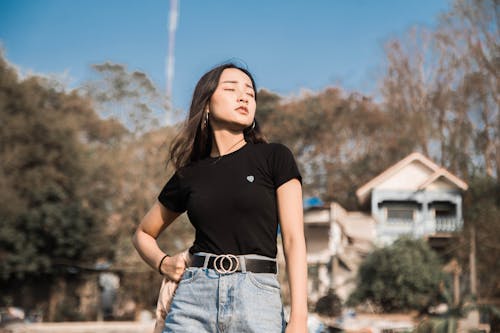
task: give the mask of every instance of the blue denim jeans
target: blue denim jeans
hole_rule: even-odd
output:
[[[281,333],[285,331],[286,324],[280,292],[280,285],[276,274],[270,273],[237,272],[229,274],[219,274],[216,270],[199,267],[188,267],[185,271],[174,295],[170,309],[165,321],[165,327],[163,333],[191,333],[195,332],[226,333],[243,333],[258,332]],[[275,259],[256,255],[250,255],[256,257],[274,260]]]

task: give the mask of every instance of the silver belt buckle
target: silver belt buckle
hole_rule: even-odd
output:
[[[233,273],[237,271],[239,267],[239,262],[236,256],[231,254],[223,254],[217,256],[214,261],[214,268],[218,274],[228,274]],[[229,261],[229,267],[225,268],[224,262]],[[237,263],[235,264],[233,263],[233,259]]]

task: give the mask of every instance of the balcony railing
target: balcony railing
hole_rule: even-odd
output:
[[[462,221],[457,218],[451,217],[446,218],[442,217],[437,217],[436,220],[436,232],[451,232],[458,231],[462,229]]]
[[[396,218],[392,217],[387,219],[387,223],[389,224],[406,225],[410,225],[415,222],[414,221],[413,218]]]

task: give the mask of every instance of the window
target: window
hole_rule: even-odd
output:
[[[457,218],[457,208],[455,204],[451,202],[443,201],[436,201],[429,204],[429,210],[434,214],[437,232],[450,232],[455,231],[461,228],[460,222]]]
[[[456,216],[456,207],[454,204],[447,202],[435,202],[430,204],[430,208],[434,210],[436,220],[437,219],[455,218]]]
[[[389,206],[391,207],[387,207],[387,221],[392,223],[397,222],[395,223],[400,222],[409,223],[413,222],[414,216],[414,208],[410,207],[400,206]]]
[[[422,204],[415,201],[409,200],[386,200],[379,203],[378,205],[385,213],[386,223],[413,223],[415,219],[416,213],[422,209]]]

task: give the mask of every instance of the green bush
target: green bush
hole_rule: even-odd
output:
[[[326,295],[320,298],[316,304],[315,312],[321,315],[331,317],[340,315],[342,310],[342,304],[340,298],[336,295],[334,291],[330,290]]]
[[[405,237],[399,239],[390,246],[378,249],[371,253],[359,267],[357,287],[348,300],[348,304],[355,305],[365,301],[370,301],[381,307],[386,312],[396,312],[412,310],[424,311],[430,306],[437,303],[440,294],[439,285],[442,278],[441,266],[437,256],[424,240],[418,240]]]

